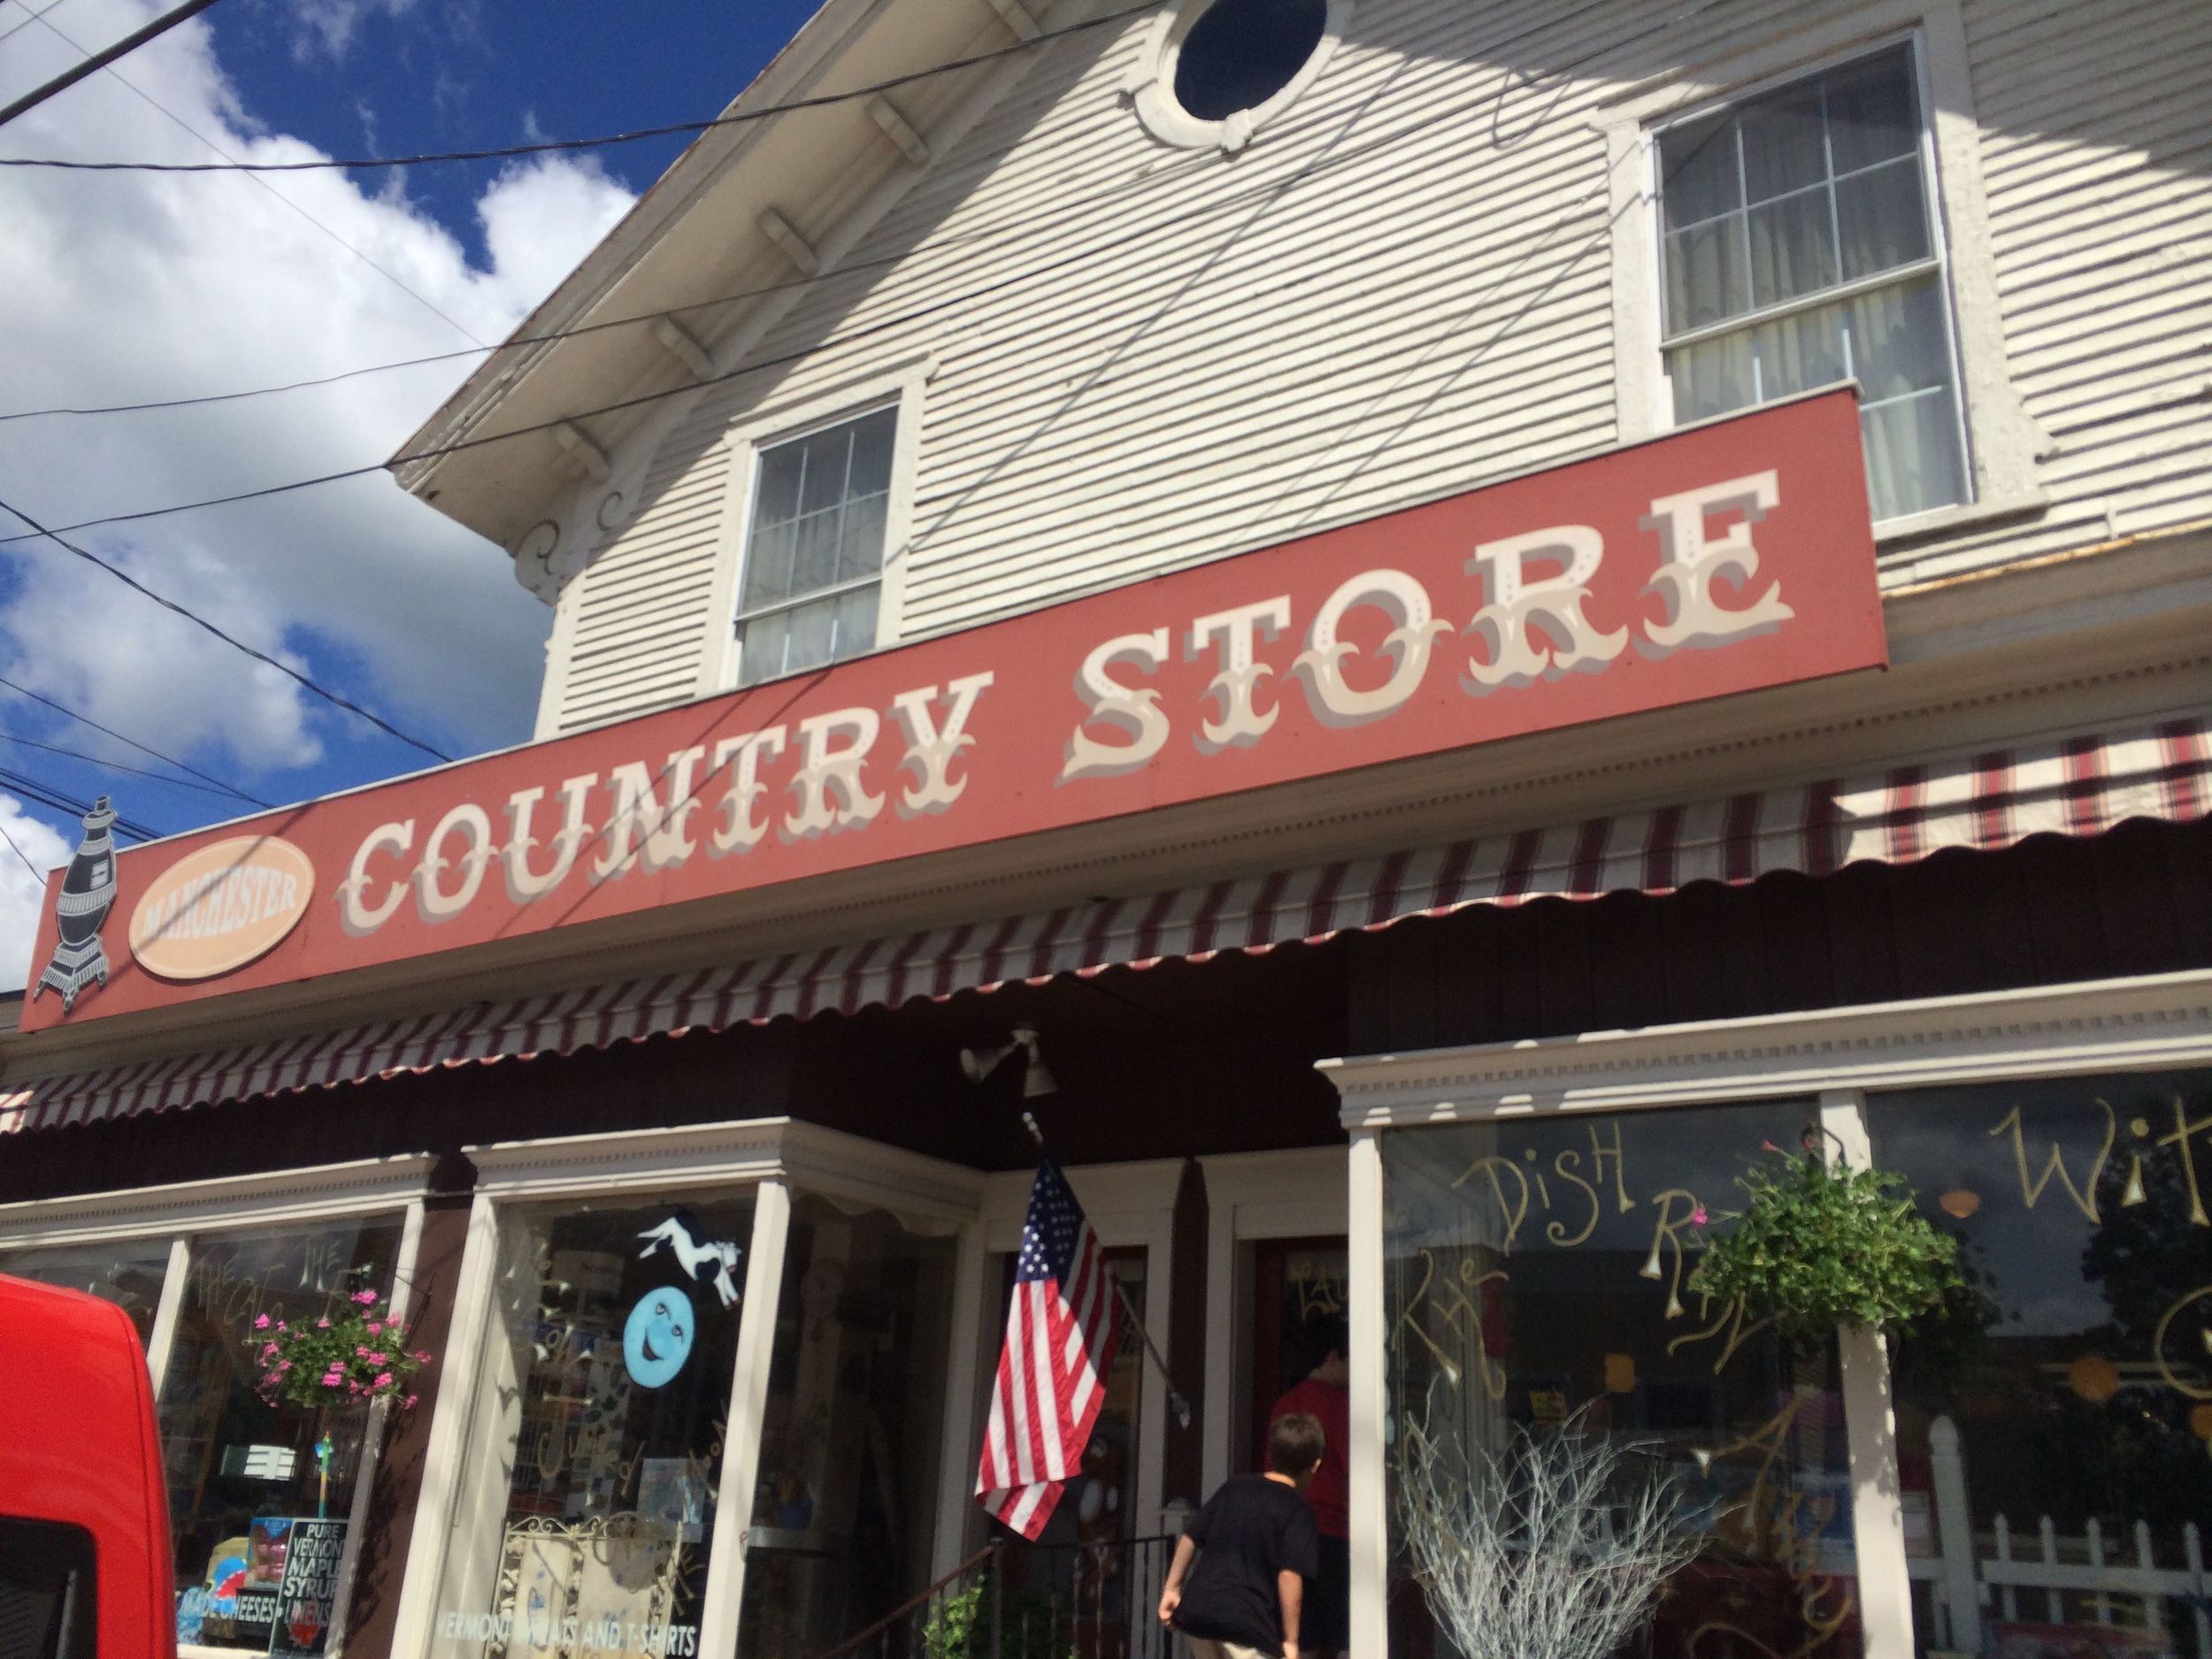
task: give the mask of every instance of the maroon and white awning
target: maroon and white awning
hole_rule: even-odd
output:
[[[1541,897],[1591,898],[1622,890],[1663,894],[1702,879],[1740,884],[1783,870],[1822,876],[1858,862],[1909,863],[1948,849],[1993,850],[2039,833],[2092,836],[2134,817],[2187,822],[2212,813],[2212,722],[2195,717],[2116,735],[2087,735],[1685,806],[1471,840],[1376,858],[1342,861],[804,951],[688,973],[652,976],[266,1043],[17,1082],[0,1094],[0,1128],[39,1129],[518,1056],[565,1053],[652,1036],[906,1002],[1233,950],[1253,952],[1485,903],[1514,904]]]

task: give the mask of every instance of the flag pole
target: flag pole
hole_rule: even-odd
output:
[[[1109,1278],[1126,1319],[1136,1331],[1149,1358],[1165,1383],[1171,1405],[1180,1428],[1187,1431],[1191,1425],[1190,1403],[1176,1385],[1165,1360],[1154,1341],[1118,1278],[1110,1272]],[[1043,1134],[1033,1114],[1025,1109],[1020,1119],[1041,1154],[1047,1149]]]

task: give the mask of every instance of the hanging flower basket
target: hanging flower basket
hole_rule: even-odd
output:
[[[1723,1215],[1731,1224],[1709,1243],[1688,1282],[1692,1288],[1724,1303],[1740,1297],[1754,1317],[1771,1317],[1780,1333],[1802,1348],[1817,1348],[1841,1325],[1893,1331],[1936,1308],[1961,1281],[1955,1240],[1935,1229],[1916,1210],[1905,1179],[1888,1171],[1840,1168],[1822,1156],[1816,1130],[1807,1150],[1793,1155],[1763,1141],[1768,1157],[1754,1164],[1738,1181],[1747,1195],[1742,1210]]]
[[[388,1302],[374,1290],[363,1289],[314,1321],[288,1322],[264,1313],[254,1321],[257,1391],[266,1402],[322,1409],[388,1401],[403,1410],[417,1403],[410,1381],[432,1356],[407,1348],[408,1332],[392,1315]]]

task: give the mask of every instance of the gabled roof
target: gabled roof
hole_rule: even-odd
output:
[[[388,465],[407,489],[511,551],[536,522],[672,398],[729,366],[714,357],[717,346],[777,312],[916,176],[930,154],[927,135],[1032,54],[1018,51],[873,94],[715,128],[697,138],[579,266],[510,337],[526,340],[690,306],[672,326],[649,320],[498,350],[403,444]],[[996,54],[1037,35],[1040,25],[1016,0],[829,0],[724,113],[726,117],[879,84],[968,58]],[[417,461],[407,457],[457,445],[472,446]]]

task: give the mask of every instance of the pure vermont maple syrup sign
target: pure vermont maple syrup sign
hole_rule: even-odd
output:
[[[1847,390],[1772,408],[1352,526],[774,682],[118,855],[119,905],[131,905],[130,953],[79,1001],[75,1019],[366,966],[1647,710],[1872,666],[1886,660],[1855,401]],[[52,1000],[26,1006],[27,1027],[65,1017]]]

